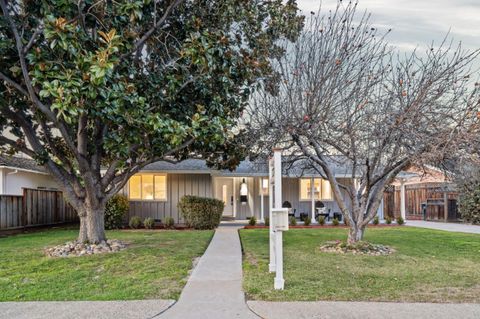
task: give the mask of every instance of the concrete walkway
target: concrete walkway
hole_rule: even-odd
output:
[[[423,221],[408,220],[406,223],[407,226],[411,226],[416,227],[433,229],[437,230],[441,230],[453,232],[460,232],[469,233],[480,234],[480,226],[476,225],[472,225],[456,223],[433,222]]]
[[[134,300],[130,301],[76,301],[34,302],[0,302],[0,318],[11,319],[73,319],[84,318],[107,319],[142,319],[153,318],[167,309],[174,304],[174,300]]]
[[[179,319],[198,318],[206,319],[257,318],[247,307],[242,289],[242,255],[238,229],[244,225],[223,222],[216,232],[209,246],[194,270],[181,294],[179,301],[168,310],[156,318],[166,319],[171,318]]]
[[[480,304],[443,304],[421,303],[398,303],[376,302],[328,302],[324,301],[318,302],[272,302],[250,301],[248,303],[250,308],[263,318],[280,319],[301,319],[305,318],[326,319],[450,319],[454,318],[471,319],[476,319],[480,318]]]

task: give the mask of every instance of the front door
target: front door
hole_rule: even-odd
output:
[[[220,200],[224,202],[224,207],[223,216],[233,216],[234,201],[233,192],[233,178],[217,178],[215,185],[215,197]]]

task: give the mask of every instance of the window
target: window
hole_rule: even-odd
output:
[[[260,181],[260,189],[259,191],[260,195],[268,196],[269,194],[269,186],[270,188],[269,179],[267,178],[261,178]]]
[[[332,194],[330,184],[328,180],[317,178],[313,179],[313,191],[314,195],[313,198],[316,200],[332,200]],[[311,185],[312,179],[308,178],[301,178],[300,181],[300,200],[305,201],[312,199],[312,191]]]
[[[136,200],[152,200],[167,201],[166,175],[142,174],[138,174],[131,177],[129,181],[129,199]]]

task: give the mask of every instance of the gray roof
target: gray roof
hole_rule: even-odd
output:
[[[6,167],[14,169],[37,172],[40,173],[46,173],[46,171],[43,167],[39,165],[32,159],[13,156],[0,155],[0,167]]]
[[[224,170],[217,170],[207,167],[205,160],[197,159],[188,159],[177,163],[172,163],[163,161],[159,161],[148,165],[141,171],[151,171],[171,173],[204,173],[222,176],[236,176],[240,177],[257,176],[268,176],[268,165],[266,161],[262,160],[253,161],[247,160],[242,161],[234,171]],[[292,163],[286,162],[282,164],[283,175],[290,177],[299,177],[303,176],[308,177],[321,175],[305,160],[299,160]],[[331,167],[333,167],[334,173],[337,177],[341,177],[343,175],[347,177],[349,176],[349,165],[341,162],[337,159],[331,158]]]

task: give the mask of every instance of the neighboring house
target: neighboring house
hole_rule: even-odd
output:
[[[57,189],[57,186],[53,178],[46,172],[44,168],[36,164],[34,160],[20,157],[0,155],[0,195],[23,195],[23,188],[40,189]]]
[[[139,173],[133,176],[122,192],[129,197],[130,205],[130,216],[151,217],[158,220],[162,220],[169,215],[177,222],[183,222],[177,206],[180,199],[185,195],[193,195],[216,198],[225,202],[224,216],[234,219],[244,219],[254,216],[259,219],[263,216],[267,217],[269,212],[268,167],[265,162],[259,163],[246,160],[241,162],[235,171],[209,169],[203,160],[189,159],[178,163],[158,162],[148,165]],[[284,165],[282,188],[282,201],[288,201],[297,217],[302,213],[309,216],[316,210],[315,203],[320,200],[325,206],[325,211],[333,217],[333,213],[340,213],[338,206],[335,202],[328,181],[321,178],[319,174],[312,169],[301,167],[301,163],[294,166]],[[337,178],[343,185],[352,182],[347,168],[337,164],[334,171]]]

